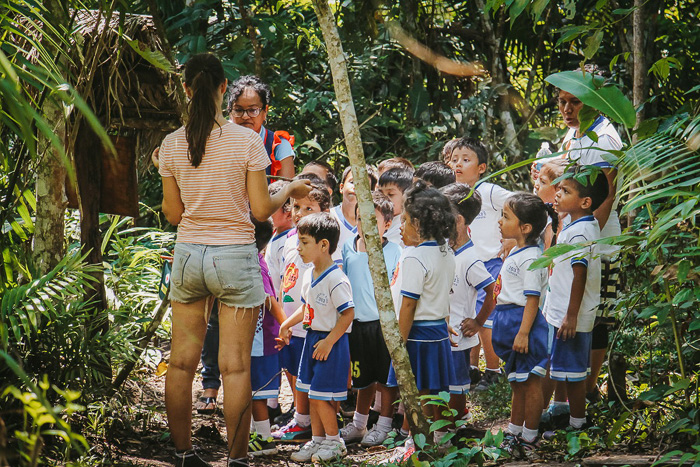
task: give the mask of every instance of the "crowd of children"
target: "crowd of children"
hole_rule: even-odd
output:
[[[446,143],[442,162],[427,162],[414,171],[412,164],[401,157],[383,161],[376,170],[368,166],[377,223],[401,337],[405,342],[420,394],[451,393],[450,406],[462,418],[468,417],[467,393],[477,388],[484,389],[502,377],[509,381],[513,394],[510,420],[502,447],[515,455],[526,454],[538,446],[541,416],[548,405],[556,382],[561,380],[570,408],[569,426],[577,430],[585,425],[586,379],[590,371],[591,334],[600,300],[601,262],[593,243],[602,234],[593,213],[609,195],[608,182],[595,168],[555,159],[541,166],[534,193],[513,193],[483,179],[490,158],[484,145],[475,139],[461,138]],[[358,442],[367,447],[380,445],[389,437],[408,439],[402,455],[412,450],[407,421],[392,428],[398,397],[396,377],[382,333],[351,170],[346,169],[338,183],[343,201],[334,208],[330,200],[337,182],[329,165],[314,162],[296,176],[311,180],[313,188],[306,198],[291,199],[267,222],[256,222],[256,236],[268,298],[259,319],[253,350],[253,421],[249,452],[254,456],[275,454],[278,441],[307,441],[290,457],[296,462],[325,461],[346,455],[346,443]],[[272,431],[270,415],[276,407],[281,374],[285,374],[294,393],[294,408],[277,418],[278,429]],[[531,266],[553,243],[586,245],[555,259],[550,269]],[[346,399],[349,389],[357,393],[352,421],[342,428],[338,422],[338,402]],[[433,435],[436,443],[457,426],[452,420]],[[486,371],[478,375],[480,345],[484,352]],[[288,182],[278,181],[268,187],[273,194]],[[446,419],[441,410],[434,410],[433,419]],[[379,414],[370,422],[371,407]]]

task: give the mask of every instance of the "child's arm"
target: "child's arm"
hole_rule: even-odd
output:
[[[556,337],[565,340],[575,337],[577,324],[577,320],[585,289],[587,278],[587,265],[580,263],[576,263],[572,265],[574,278],[572,284],[569,304],[566,315],[563,320],[560,328]]]
[[[404,295],[401,298],[401,305],[399,319],[399,330],[404,342],[406,342],[414,320],[417,303],[417,299],[411,298]]]
[[[276,348],[281,349],[284,345],[288,345],[292,334],[291,328],[295,325],[303,321],[304,315],[305,305],[302,305],[290,316],[285,320],[283,322],[280,328],[279,332],[279,336],[276,340],[277,344]]]
[[[277,320],[281,326],[287,318],[281,306],[277,300],[274,296],[268,296],[270,303],[269,309],[273,317]]]
[[[515,338],[513,345],[513,350],[520,353],[528,353],[529,334],[538,311],[540,296],[536,295],[527,295],[526,304],[524,308],[523,317],[519,331]]]
[[[317,342],[314,346],[314,351],[311,358],[322,361],[326,360],[336,342],[341,338],[351,324],[354,318],[354,307],[345,310],[341,313],[334,327],[325,338]]]
[[[478,333],[478,332],[486,321],[495,307],[494,290],[495,286],[495,282],[490,284],[483,289],[485,291],[486,295],[480,311],[475,319],[469,318],[465,319],[461,324],[461,330],[464,336],[471,337]]]

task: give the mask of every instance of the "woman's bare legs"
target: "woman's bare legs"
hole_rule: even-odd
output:
[[[235,308],[221,304],[219,319],[220,328],[219,367],[223,383],[224,399],[224,415],[228,435],[229,457],[233,459],[246,457],[249,438],[252,393],[250,376],[251,354],[252,344],[259,313],[259,307],[251,308]]]
[[[192,448],[191,437],[192,386],[195,373],[200,359],[207,323],[205,319],[205,308],[206,298],[190,304],[172,302],[172,339],[170,360],[165,385],[165,399],[167,416],[172,439],[177,451],[182,451]]]

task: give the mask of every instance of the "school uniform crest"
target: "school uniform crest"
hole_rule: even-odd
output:
[[[496,300],[501,290],[502,286],[502,278],[500,274],[499,275],[495,283],[494,288],[493,296],[494,300]]]
[[[324,293],[319,293],[315,298],[316,303],[323,306],[327,305],[329,301],[329,297]]]
[[[285,294],[290,290],[295,287],[299,276],[299,270],[295,263],[291,263],[287,267],[283,276],[282,285],[282,290]]]

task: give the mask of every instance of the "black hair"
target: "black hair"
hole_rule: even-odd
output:
[[[455,183],[445,186],[440,190],[450,201],[457,214],[462,216],[465,220],[465,225],[470,225],[474,220],[481,210],[482,201],[478,192],[470,188],[467,184],[459,183]]]
[[[311,173],[303,173],[294,177],[295,180],[310,180],[311,182],[312,189],[306,197],[318,203],[321,211],[326,211],[330,209],[331,205],[331,200],[330,195],[323,180],[315,174]]]
[[[304,170],[310,166],[318,166],[323,167],[326,171],[326,176],[325,183],[330,189],[333,193],[335,191],[338,183],[338,181],[333,168],[328,162],[321,160],[312,160],[304,166]]]
[[[322,212],[309,215],[302,218],[297,225],[297,233],[300,235],[307,235],[313,237],[317,243],[324,239],[328,240],[329,244],[329,255],[333,254],[336,250],[340,235],[340,227],[333,215],[327,212]]]
[[[467,137],[463,137],[456,140],[455,141],[452,151],[458,148],[465,148],[470,150],[474,152],[477,156],[479,165],[482,164],[488,164],[489,160],[489,154],[488,150],[484,144],[480,141],[476,139]]]
[[[601,206],[608,196],[609,192],[609,186],[607,178],[600,168],[593,166],[587,166],[575,165],[566,170],[566,174],[570,176],[565,180],[569,180],[574,184],[574,188],[578,191],[580,197],[590,197],[592,201],[591,212],[595,211]]]
[[[366,166],[366,171],[367,171],[370,183],[370,190],[373,191],[376,186],[378,177],[376,168],[368,164]],[[341,180],[341,184],[344,184],[349,173],[351,173],[351,166],[349,166],[344,169]]]
[[[267,219],[264,221],[260,221],[251,214],[251,220],[255,228],[255,241],[258,252],[262,252],[269,242],[272,237],[274,228],[271,219]]]
[[[395,167],[383,172],[378,181],[379,188],[381,187],[393,184],[403,192],[405,192],[413,183],[413,172],[404,168]]]
[[[548,215],[552,220],[552,228],[554,235],[552,242],[552,247],[556,241],[556,235],[559,225],[559,219],[557,214],[551,204],[543,202],[538,196],[532,193],[518,192],[510,196],[505,203],[511,210],[518,219],[521,224],[529,224],[533,227],[530,233],[526,238],[526,243],[533,245],[537,243],[542,232],[546,228]]]
[[[379,163],[377,169],[382,173],[391,169],[396,168],[407,169],[413,173],[414,169],[412,162],[405,158],[401,157],[392,157],[394,158],[386,159]]]
[[[260,97],[262,104],[262,110],[265,110],[271,101],[271,94],[270,87],[266,84],[257,76],[253,75],[247,75],[239,78],[230,85],[229,90],[229,96],[227,109],[229,113],[231,113],[234,105],[239,97],[244,93],[245,89],[250,88]]]
[[[283,180],[278,180],[268,185],[268,191],[271,197],[272,196],[278,193],[284,189],[290,182]],[[291,205],[290,198],[287,198],[282,206],[283,212],[289,212],[291,209]]]
[[[446,239],[452,240],[455,236],[456,230],[455,216],[450,202],[446,196],[420,178],[416,183],[405,192],[404,211],[414,220],[418,223],[418,231],[423,240],[433,239],[440,245],[444,245]]]
[[[385,195],[381,191],[377,190],[372,192],[372,198],[375,210],[379,210],[386,223],[393,220],[394,216],[393,212],[394,208],[392,201]],[[355,212],[357,216],[359,209],[359,203],[357,203],[355,207]]]
[[[189,119],[185,126],[185,134],[188,145],[189,160],[194,167],[198,167],[201,163],[205,151],[206,143],[214,125],[218,123],[216,119],[218,111],[215,96],[218,86],[225,82],[225,74],[220,60],[213,53],[201,53],[194,55],[186,62],[183,73],[185,85],[191,90],[192,95],[188,105]]]
[[[421,164],[415,172],[414,176],[423,180],[437,188],[441,188],[456,181],[456,177],[454,172],[448,165],[441,161],[430,161]]]

